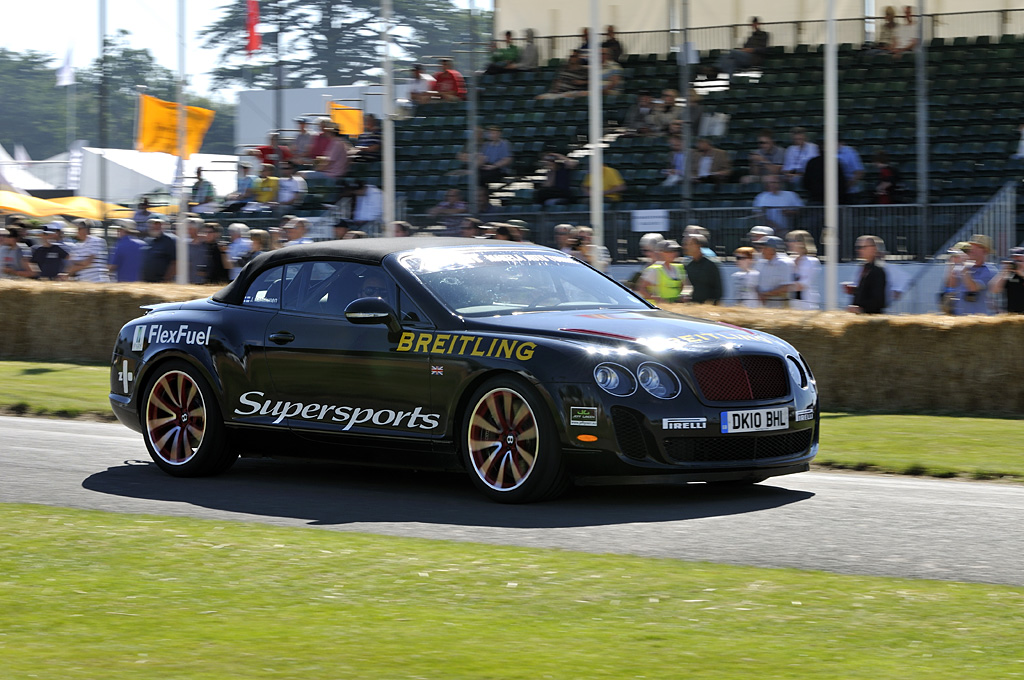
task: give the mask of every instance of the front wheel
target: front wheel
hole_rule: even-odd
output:
[[[569,484],[570,480],[562,456],[554,420],[534,388],[517,376],[504,376],[487,381],[470,397],[470,409],[462,428],[464,461],[476,486],[490,499],[504,503],[524,503],[551,499],[561,494]]]
[[[218,474],[232,465],[237,457],[228,445],[225,429],[215,395],[207,382],[194,367],[183,361],[172,361],[160,366],[143,393],[142,421],[146,446],[154,462],[164,471],[174,476],[194,477]]]

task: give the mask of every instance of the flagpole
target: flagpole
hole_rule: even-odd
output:
[[[383,27],[384,49],[383,67],[384,71],[384,91],[382,141],[383,145],[382,172],[383,205],[382,216],[384,224],[383,234],[387,236],[394,236],[392,224],[396,218],[395,207],[395,161],[394,138],[394,83],[391,56],[392,34],[392,0],[382,0],[381,9]]]
[[[103,203],[107,203],[107,172],[105,152],[108,141],[107,136],[107,77],[108,73],[106,43],[106,0],[99,0],[100,21],[100,78],[98,112],[99,132],[99,200]],[[104,236],[107,236],[106,224],[104,220]]]
[[[66,147],[69,152],[73,140],[72,125],[72,112],[71,110],[73,99],[71,94],[73,85],[67,85],[66,88]]]
[[[187,201],[184,189],[184,160],[186,141],[186,112],[184,100],[185,64],[185,0],[178,0],[178,27],[179,49],[177,95],[177,149],[178,159],[175,186],[179,202],[176,231],[177,236],[176,251],[177,265],[175,279],[177,284],[185,284],[189,283],[188,238],[186,217]]]

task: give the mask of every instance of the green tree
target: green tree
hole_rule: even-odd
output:
[[[68,88],[56,88],[56,61],[53,56],[36,52],[16,53],[0,48],[0,89],[4,94],[0,104],[0,143],[11,152],[14,144],[23,144],[35,160],[47,158],[66,150],[68,98]],[[139,84],[145,85],[147,94],[172,101],[176,98],[176,78],[174,73],[156,63],[149,51],[131,48],[127,42],[127,33],[123,31],[108,38],[107,142],[111,148],[133,148]],[[72,88],[76,138],[88,140],[91,145],[99,145],[99,105],[100,61],[96,60],[92,66],[76,73],[77,84]],[[203,153],[231,153],[233,149],[235,106],[190,94],[186,90],[186,104],[216,110],[214,122],[207,134],[202,149]]]
[[[34,159],[45,158],[60,152],[65,148],[66,110],[66,98],[64,90],[55,88],[56,78],[52,56],[32,51],[21,54],[0,48],[0,91],[4,94],[0,102],[0,142],[8,152],[13,152],[14,143],[24,145]]]
[[[311,83],[331,85],[347,84],[367,77],[367,72],[380,66],[382,45],[379,33],[380,0],[264,0],[260,3],[261,23],[281,28],[281,62],[284,67],[286,87],[303,87]],[[246,0],[232,0],[221,8],[222,16],[199,34],[207,47],[221,49],[219,65],[213,72],[214,82],[219,85],[239,84],[268,88],[275,86],[279,33],[263,34],[263,46],[250,60],[246,58]],[[460,49],[459,43],[468,40],[468,15],[449,0],[395,0],[393,42],[411,59],[425,59]],[[479,32],[489,32],[489,12],[477,18]]]

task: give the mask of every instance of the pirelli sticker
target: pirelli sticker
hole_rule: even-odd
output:
[[[437,355],[502,358],[528,361],[532,359],[537,346],[534,342],[461,334],[407,331],[402,333],[396,351]]]

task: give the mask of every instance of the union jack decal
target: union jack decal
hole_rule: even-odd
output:
[[[444,375],[444,366],[439,366],[431,365],[431,375]]]

